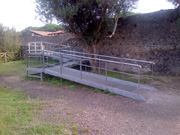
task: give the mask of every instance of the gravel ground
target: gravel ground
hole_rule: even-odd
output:
[[[4,82],[11,86],[15,88],[19,88],[26,91],[31,98],[38,98],[42,101],[47,105],[42,112],[42,120],[53,123],[55,123],[59,120],[66,124],[69,123],[69,124],[76,123],[78,126],[78,134],[95,135],[180,135],[180,77],[162,77],[163,81],[155,84],[158,90],[157,92],[149,91],[145,93],[148,98],[148,102],[147,103],[130,99],[125,97],[119,96],[110,96],[106,94],[100,93],[96,93],[92,91],[83,91],[81,86],[76,90],[71,90],[66,86],[58,86],[52,85],[38,81],[32,81],[22,80],[18,78],[12,77],[5,77],[0,76],[0,84]],[[82,133],[81,130],[86,128],[90,130],[88,132]]]

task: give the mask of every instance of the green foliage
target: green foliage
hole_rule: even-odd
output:
[[[71,130],[73,133],[73,135],[77,135],[78,133],[77,132],[78,128],[76,124],[73,124]]]
[[[86,129],[82,129],[81,132],[83,133],[87,133],[91,130],[88,128],[84,128]]]
[[[7,57],[8,62],[9,61],[12,60],[16,60],[20,58],[19,56],[20,52],[20,46],[21,42],[20,44],[19,34],[21,33],[17,32],[16,31],[14,28],[11,29],[2,25],[1,23],[0,25],[0,53],[8,53],[6,54],[10,57]]]
[[[94,92],[101,93],[103,91],[101,90],[96,88],[95,90],[94,88]]]
[[[54,134],[59,135],[67,135],[69,134],[64,132],[64,127],[60,125],[54,126],[53,126],[49,124],[43,124],[41,125],[37,125],[27,128],[25,133],[31,135],[43,135],[41,134],[46,135],[50,135]]]
[[[109,92],[108,88],[107,90],[106,88],[103,93],[106,94],[110,93]]]
[[[72,90],[76,90],[77,88],[77,86],[75,85],[71,85],[68,87]]]
[[[42,80],[44,80],[44,82],[48,82],[48,83],[57,85],[58,86],[67,85],[72,87],[72,85],[76,85],[76,83],[71,81],[67,80],[57,77],[52,76],[48,76]]]
[[[111,93],[107,93],[111,96],[117,96],[117,94],[113,93],[109,92]]]
[[[82,90],[87,91],[89,91],[93,89],[90,87],[83,87]]]

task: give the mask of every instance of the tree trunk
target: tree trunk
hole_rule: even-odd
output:
[[[119,17],[115,17],[115,23],[114,28],[112,34],[108,37],[112,38],[115,34],[117,28],[118,22]]]
[[[90,57],[89,61],[91,66],[91,71],[93,72],[97,72],[98,71],[99,63],[98,56],[94,56],[90,55],[87,57]],[[88,53],[95,54],[99,54],[99,49],[100,45],[99,44],[95,44],[93,45],[89,45],[86,49],[85,47],[85,52]]]

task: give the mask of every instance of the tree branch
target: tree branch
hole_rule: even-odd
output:
[[[119,16],[115,17],[115,23],[114,28],[112,34],[108,36],[108,37],[112,38],[115,34],[117,27],[119,17],[117,17]]]

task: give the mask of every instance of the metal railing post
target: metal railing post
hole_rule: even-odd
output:
[[[152,63],[152,86],[154,86],[154,78],[153,80],[154,76],[154,70],[153,72],[154,68]]]
[[[47,55],[46,60],[48,65],[49,60]]]
[[[44,49],[42,53],[43,61],[43,73],[45,69],[45,65],[44,56]]]
[[[60,72],[62,75],[63,65],[63,55],[60,50]]]
[[[60,66],[59,70],[61,73],[61,51],[59,47],[59,66]]]
[[[28,61],[29,57],[29,54],[27,50],[26,55],[26,59],[27,67],[29,67]]]
[[[99,63],[98,70],[100,76],[100,55],[99,57],[99,61],[98,65]]]
[[[27,69],[29,66],[28,61],[29,63],[28,58],[29,60],[29,54],[27,50],[26,53],[26,57]],[[28,71],[26,69],[26,77],[28,77]]]
[[[32,43],[28,43],[28,47],[29,51],[30,54],[30,48],[31,50],[30,45]]]
[[[138,88],[140,88],[140,67],[138,67]]]
[[[82,56],[80,54],[80,79],[82,79]]]
[[[75,56],[73,56],[74,58],[73,62],[75,62]],[[73,50],[73,55],[75,55],[75,52]]]
[[[36,45],[36,41],[35,44],[35,54],[36,52],[36,48],[37,50]]]
[[[39,50],[43,50],[43,46],[41,41],[41,49]]]
[[[40,65],[42,63],[42,59],[40,54]],[[41,52],[44,53],[44,52],[45,51]]]
[[[44,51],[43,49],[42,55],[43,59],[42,57],[43,61],[43,72],[41,72],[41,81],[43,81],[43,75],[45,68],[45,62],[44,55]],[[41,54],[40,57],[41,59]]]
[[[122,80],[124,80],[124,64],[122,64]]]
[[[106,86],[108,84],[107,75],[107,61],[105,61],[105,70],[106,82]]]

